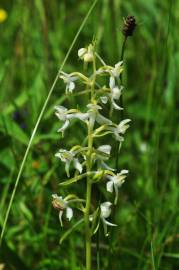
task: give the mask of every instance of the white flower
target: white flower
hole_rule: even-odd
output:
[[[99,113],[99,110],[103,109],[102,108],[102,107],[96,104],[88,104],[87,106],[89,109],[88,114],[89,112],[89,119],[91,126],[93,126],[95,121],[99,124],[102,125],[106,124],[107,125],[113,124],[112,123],[112,121],[103,116]]]
[[[72,208],[71,208],[68,206],[70,201],[67,200],[61,196],[59,196],[56,194],[52,194],[52,199],[53,197],[52,203],[53,207],[58,210],[59,210],[59,217],[61,226],[63,226],[62,220],[62,216],[64,212],[65,210],[66,212],[66,217],[69,221],[71,220],[73,216],[73,212]]]
[[[111,91],[110,96],[112,104],[113,107],[118,110],[123,110],[123,108],[122,108],[116,104],[115,100],[119,100],[120,96],[121,96],[122,88],[123,87],[119,88],[117,85],[116,87],[115,78],[112,76],[111,75],[109,84]]]
[[[109,157],[111,150],[111,146],[109,145],[102,145],[98,147],[98,150],[108,155]],[[106,156],[103,156],[103,159],[106,159]],[[109,158],[108,156],[107,159]]]
[[[119,100],[120,97],[122,92],[123,87],[121,87],[119,88],[116,84],[115,79],[112,75],[110,78],[109,85],[110,89],[110,93],[108,94],[106,95],[108,96],[103,96],[100,98],[103,104],[106,104],[108,100],[108,98],[111,102],[113,108],[117,110],[123,110],[123,108],[116,104],[115,100]]]
[[[87,49],[86,48],[82,48],[78,50],[78,54],[79,58],[83,59],[85,53],[86,54],[87,53]]]
[[[100,210],[101,212],[100,217],[103,223],[105,235],[107,236],[108,235],[107,232],[107,226],[117,226],[116,224],[110,223],[110,222],[106,220],[110,215],[111,213],[111,209],[112,203],[110,202],[105,202],[100,205]]]
[[[111,176],[113,175],[108,175],[106,176],[109,180],[106,185],[107,191],[112,193],[114,188],[115,194],[115,204],[117,203],[118,195],[118,187],[119,189],[124,182],[127,175],[126,175],[128,172],[128,170],[121,170],[121,172],[116,174],[117,175]]]
[[[97,75],[102,75],[106,73],[108,73],[112,79],[110,80],[113,80],[114,78],[114,80],[119,78],[119,76],[122,71],[122,64],[123,62],[121,61],[117,63],[117,65],[116,63],[114,67],[112,66],[105,65],[99,68],[96,72]]]
[[[68,151],[64,149],[60,149],[55,155],[56,157],[60,158],[61,161],[65,163],[65,170],[67,174],[68,178],[70,176],[69,171],[70,166],[71,162],[73,162],[74,168],[78,170],[79,172],[80,173],[81,173],[83,168],[82,167],[81,163],[79,162],[78,158],[75,158],[75,152],[71,151]]]
[[[108,100],[108,97],[107,96],[104,96],[100,97],[100,98],[103,104],[106,104]]]
[[[86,113],[82,113],[77,110],[73,109],[75,110],[69,110],[63,106],[55,106],[55,111],[56,109],[55,113],[58,118],[65,123],[63,125],[59,130],[58,128],[58,132],[62,132],[63,133],[69,125],[71,119],[77,118],[83,121],[86,121],[88,118],[88,114]]]
[[[123,141],[123,136],[122,138],[121,134],[123,135],[129,127],[128,123],[132,120],[128,119],[124,119],[126,120],[122,120],[119,124],[108,128],[114,135],[116,139],[116,140],[121,141]]]
[[[63,78],[63,80],[66,85],[66,91],[65,89],[66,95],[68,92],[72,93],[75,88],[75,84],[74,81],[75,81],[79,78],[76,76],[74,76],[70,74],[64,73],[66,72],[61,71],[60,74],[63,74],[59,76],[62,80]]]
[[[92,62],[94,58],[94,49],[92,44],[91,44],[86,48],[82,48],[78,50],[78,55],[80,59],[84,60],[84,62]]]
[[[120,133],[124,134],[129,127],[128,123],[132,120],[128,119],[124,119],[126,120],[123,120],[119,123],[117,127],[118,133]]]
[[[113,69],[111,71],[112,76],[116,78],[119,77],[119,76],[122,71],[122,66],[123,62],[121,61],[116,64],[115,65]]]

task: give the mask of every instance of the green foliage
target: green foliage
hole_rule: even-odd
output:
[[[103,237],[103,228],[100,227],[100,233],[93,236],[93,268],[97,269],[96,257],[98,242],[100,246],[100,269],[125,270],[131,269],[142,270],[154,269],[171,270],[179,268],[178,246],[179,242],[178,230],[179,224],[178,212],[179,190],[177,181],[179,157],[179,134],[177,105],[179,101],[177,78],[179,67],[179,40],[178,36],[179,16],[179,2],[170,0],[164,1],[154,0],[150,1],[138,0],[134,1],[108,0],[101,0],[95,8],[76,43],[64,70],[68,72],[82,68],[76,56],[77,49],[90,43],[95,33],[99,54],[105,56],[106,62],[113,64],[119,59],[123,38],[121,31],[124,16],[135,15],[138,23],[134,36],[128,39],[124,59],[123,83],[125,87],[123,95],[125,107],[124,117],[132,119],[130,130],[126,136],[121,152],[119,163],[121,168],[127,168],[130,172],[127,180],[120,191],[119,201],[112,219],[119,226],[111,229],[108,238]],[[1,40],[0,47],[0,105],[1,111],[0,128],[0,225],[2,226],[16,176],[30,136],[40,111],[59,67],[84,17],[88,11],[92,1],[55,0],[51,1],[44,0],[32,1],[8,1],[2,0],[0,8],[6,9],[8,16],[0,25]],[[63,104],[68,106],[69,101],[64,95],[62,82],[58,82],[36,135],[34,142],[26,163],[24,172],[17,191],[6,230],[3,244],[0,249],[0,264],[4,263],[7,269],[64,270],[81,270],[83,263],[84,241],[80,236],[81,225],[66,222],[61,230],[57,213],[51,206],[51,194],[62,190],[58,184],[60,179],[66,179],[63,165],[56,160],[54,155],[58,147],[70,148],[84,137],[84,128],[74,121],[73,129],[68,129],[70,140],[67,142],[57,134],[58,124],[53,114],[53,106]],[[108,198],[106,191],[97,184],[93,192],[96,197],[101,188],[102,200]],[[78,186],[78,194],[84,194],[85,187],[82,180]],[[62,236],[66,240],[59,246],[59,240]],[[74,107],[84,101],[79,96],[79,102]],[[76,220],[81,219],[80,212]],[[75,186],[70,191],[75,193]],[[116,115],[117,120],[121,117]]]

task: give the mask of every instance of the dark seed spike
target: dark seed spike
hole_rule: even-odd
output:
[[[125,37],[132,36],[137,24],[136,25],[136,20],[134,16],[126,16],[128,17],[124,18],[124,23],[122,31]]]

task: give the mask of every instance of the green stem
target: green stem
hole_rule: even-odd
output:
[[[91,197],[92,189],[92,184],[90,175],[88,175],[87,178],[87,183],[86,198],[85,217],[84,216],[85,222],[86,242],[86,270],[91,270],[91,232],[89,216],[90,216]],[[88,130],[88,146],[87,161],[86,166],[87,172],[90,172],[92,168],[92,159],[91,159],[93,147],[93,132],[94,124],[91,123],[89,119]],[[95,84],[96,76],[94,76],[93,81],[91,88],[91,102],[93,102],[95,91]],[[95,60],[94,58],[93,65],[93,69],[94,75],[96,72],[96,65]]]
[[[86,270],[91,270],[91,232],[89,220],[90,209],[91,199],[91,194],[92,186],[90,181],[91,180],[87,178],[87,186],[86,203],[85,219],[86,235]]]
[[[89,217],[90,213],[91,197],[92,186],[91,179],[90,175],[88,175],[87,180],[86,200],[85,217],[85,222],[86,240],[86,270],[91,270],[91,233]],[[92,165],[91,158],[93,142],[93,138],[92,134],[93,130],[93,126],[90,126],[90,123],[88,126],[88,149],[87,164],[87,172],[90,172],[91,170]]]
[[[119,169],[119,159],[120,145],[120,141],[117,145],[117,149],[116,162],[116,168],[118,172]],[[121,51],[121,54],[120,61],[123,61],[124,59],[124,54],[126,45],[127,37],[125,37],[123,43]],[[123,97],[121,94],[120,101],[120,105],[123,109]],[[120,111],[121,120],[123,120],[124,117],[123,110]],[[120,75],[120,82],[122,85],[122,72]]]

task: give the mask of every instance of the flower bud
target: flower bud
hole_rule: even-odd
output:
[[[84,62],[92,62],[94,58],[94,56],[93,47],[91,43],[86,50],[86,48],[82,48],[78,50],[78,55],[80,59],[84,60]]]

